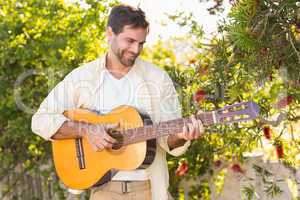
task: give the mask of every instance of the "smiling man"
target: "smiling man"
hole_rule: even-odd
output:
[[[109,16],[106,34],[109,45],[109,49],[107,53],[99,58],[75,69],[66,76],[48,95],[32,118],[32,131],[47,140],[58,140],[62,139],[86,137],[89,143],[95,151],[112,148],[116,140],[107,133],[107,129],[118,125],[91,124],[69,120],[62,113],[68,109],[83,108],[96,111],[102,114],[108,113],[119,105],[128,105],[136,108],[142,113],[149,115],[152,121],[156,123],[181,117],[181,111],[176,92],[171,80],[166,72],[152,64],[138,58],[142,50],[149,31],[149,25],[142,10],[125,5],[118,5],[112,9]],[[153,162],[148,169],[138,169],[130,171],[118,171],[111,181],[99,187],[92,187],[90,200],[123,199],[147,199],[160,200],[173,199],[168,192],[169,180],[166,158],[166,152],[174,156],[178,156],[184,153],[190,144],[190,140],[198,138],[204,130],[201,121],[192,116],[191,123],[184,126],[181,133],[162,137],[157,139],[157,151]]]

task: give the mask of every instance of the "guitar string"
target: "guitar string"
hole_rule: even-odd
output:
[[[170,131],[175,134],[176,133],[182,131],[183,124],[184,125],[192,121],[190,118],[180,118],[182,119],[177,119],[171,120],[164,122],[158,123],[158,124],[141,127],[125,130],[123,134],[125,135],[126,139],[123,144],[130,144],[140,142],[145,140],[163,136],[166,135],[170,135]],[[213,123],[212,114],[211,112],[207,113],[201,113],[196,117],[201,119],[204,125],[209,125]]]
[[[134,130],[139,137],[129,138],[130,139],[126,141],[129,143],[133,143],[145,140],[146,139],[148,139],[171,134],[169,133],[170,131],[175,132],[179,132],[181,131],[184,124],[186,124],[187,121],[190,121],[190,119],[182,118],[184,119],[179,119],[173,120],[166,122],[161,123],[151,126],[148,128],[139,127],[139,128],[131,130],[132,133]],[[207,119],[207,115],[203,115],[203,119],[201,120],[205,121],[204,124],[211,124],[212,122],[211,118]],[[173,124],[177,124],[176,128],[170,128],[170,125],[167,125],[168,123]],[[166,126],[165,128],[161,127],[161,124],[165,124]],[[138,129],[140,129],[144,131],[139,131]],[[150,129],[149,130],[149,131],[146,130]],[[130,134],[133,135],[133,133]]]

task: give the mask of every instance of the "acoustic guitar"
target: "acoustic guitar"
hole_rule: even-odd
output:
[[[181,118],[153,124],[148,116],[142,114],[134,108],[129,106],[119,106],[109,113],[105,115],[100,115],[91,111],[83,109],[75,109],[64,112],[65,116],[72,120],[90,123],[118,123],[121,125],[115,130],[109,130],[108,133],[118,141],[111,149],[106,149],[97,152],[93,150],[85,137],[74,139],[54,140],[52,143],[53,157],[56,170],[59,177],[66,186],[72,189],[86,189],[95,186],[101,185],[111,180],[118,170],[130,170],[147,168],[153,161],[156,153],[156,139],[163,136],[170,135],[182,132],[182,129],[185,124],[190,122],[189,118]],[[226,106],[218,110],[202,113],[194,116],[202,121],[204,126],[216,124],[225,124],[250,120],[256,118],[259,113],[259,106],[253,102],[243,102]]]

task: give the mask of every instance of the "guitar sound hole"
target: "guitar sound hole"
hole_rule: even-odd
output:
[[[114,144],[112,148],[114,150],[118,150],[123,146],[123,142],[124,140],[123,135],[119,132],[115,130],[109,129],[108,132],[108,134],[112,137],[117,140],[117,143]]]

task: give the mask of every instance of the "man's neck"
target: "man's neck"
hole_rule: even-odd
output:
[[[132,67],[125,66],[121,64],[114,54],[110,51],[109,51],[106,56],[106,66],[105,66],[107,69],[115,78],[120,79],[126,74],[128,73],[131,68]]]

